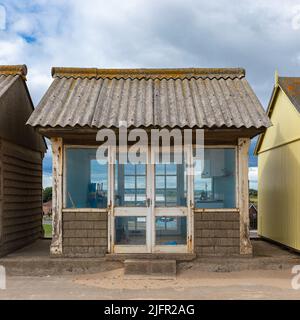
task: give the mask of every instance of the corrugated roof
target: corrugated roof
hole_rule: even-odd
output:
[[[19,75],[25,78],[27,74],[27,67],[24,63],[23,65],[0,65],[0,74],[3,75]]]
[[[244,69],[200,69],[196,68],[190,69],[103,69],[53,68],[52,73],[54,80],[46,93],[28,121],[31,126],[49,127],[86,126],[95,128],[108,127],[118,127],[121,121],[126,121],[129,126],[138,127],[142,126],[175,127],[223,127],[248,128],[252,127],[259,128],[267,127],[270,123],[258,99],[246,80]]]
[[[0,98],[2,95],[18,78],[20,76],[24,79],[26,79],[27,69],[26,65],[1,65],[0,68]]]
[[[9,89],[14,82],[20,76],[6,75],[1,75],[1,72],[0,74],[0,97]]]
[[[291,101],[294,105],[296,109],[300,112],[300,77],[279,77],[278,80],[278,84],[287,95]]]
[[[42,136],[32,128],[26,125],[26,121],[31,114],[34,108],[26,83],[26,79],[27,69],[26,65],[0,65],[0,137],[6,140],[30,149],[45,152],[47,148],[46,142]]]

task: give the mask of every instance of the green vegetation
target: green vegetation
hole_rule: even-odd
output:
[[[250,188],[249,191],[249,196],[256,196],[257,198],[257,190],[253,189]]]
[[[47,188],[43,189],[43,202],[47,202],[51,200],[52,200],[52,187],[45,187]]]
[[[52,225],[50,224],[43,224],[44,233],[44,237],[47,238],[51,238],[52,236]]]
[[[257,190],[253,189],[249,189],[249,202],[254,204],[257,208],[258,201],[257,198]]]

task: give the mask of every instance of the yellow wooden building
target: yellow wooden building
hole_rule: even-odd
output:
[[[258,156],[258,231],[259,235],[285,245],[294,249],[300,250],[300,77],[279,77],[276,73],[275,80],[275,84],[269,104],[267,112],[273,125],[270,127],[259,137],[255,152]]]

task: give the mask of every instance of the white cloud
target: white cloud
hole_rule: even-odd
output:
[[[4,37],[0,39],[0,49],[1,47],[0,54],[0,63],[3,64],[12,64],[20,59],[22,52],[26,52],[26,45],[23,39],[16,37],[15,36],[12,40],[10,37]]]
[[[290,0],[284,1],[234,0],[230,1],[222,0],[201,1],[189,0],[113,0],[109,1],[103,0],[51,0],[30,0],[26,1],[12,0],[1,0],[6,10],[6,30],[0,30],[0,64],[15,64],[26,63],[28,67],[28,86],[36,105],[51,82],[50,70],[52,66],[138,67],[226,67],[241,66],[246,68],[248,79],[265,107],[272,89],[275,69],[282,75],[299,76],[300,47],[299,42],[300,30],[293,28],[293,22],[295,18],[295,7],[300,1]],[[257,187],[257,169],[249,168],[250,187]],[[50,149],[45,158],[51,157]],[[44,179],[49,182],[49,176]]]
[[[7,0],[3,2],[7,10],[7,29],[0,32],[0,63],[26,63],[29,68],[28,83],[33,96],[33,100],[37,103],[51,81],[50,70],[52,65],[71,66],[129,67],[239,66],[247,67],[249,79],[265,106],[273,83],[273,72],[277,67],[281,73],[293,74],[297,73],[300,30],[292,29],[292,21],[295,14],[293,10],[296,4],[294,0],[284,1],[277,0],[269,1],[219,1],[167,0],[162,1],[148,0],[98,0],[74,1],[62,0],[35,0],[27,1]]]
[[[255,189],[257,190],[258,186],[258,167],[249,167],[248,173],[249,185],[250,188]]]
[[[52,175],[47,173],[43,173],[43,188],[50,187],[52,186]]]

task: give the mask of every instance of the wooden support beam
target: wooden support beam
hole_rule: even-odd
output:
[[[63,183],[62,179],[63,167],[63,143],[62,138],[51,138],[52,145],[53,159],[53,172],[52,209],[53,228],[52,235],[52,241],[50,249],[50,253],[55,256],[62,255],[62,202],[63,196],[62,187]]]
[[[240,215],[240,254],[247,255],[252,255],[252,246],[250,241],[249,228],[249,197],[248,174],[248,154],[250,143],[250,138],[239,138],[238,141],[238,196]]]

